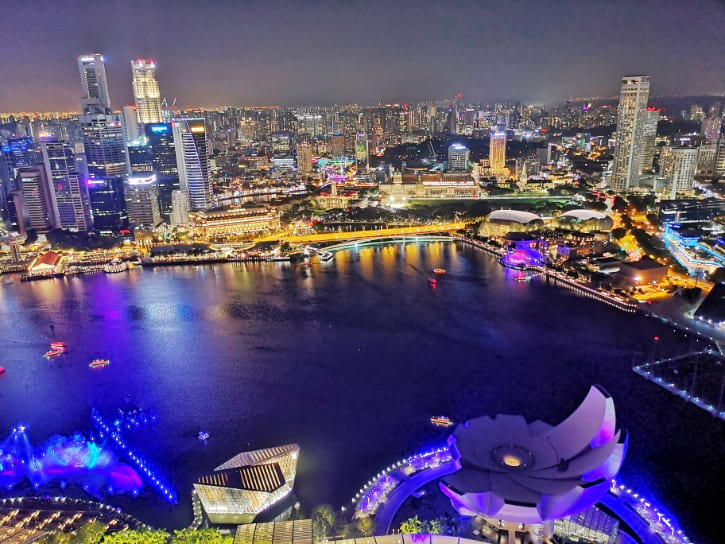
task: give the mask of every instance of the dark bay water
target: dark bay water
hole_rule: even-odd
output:
[[[457,420],[488,414],[516,413],[557,423],[576,407],[592,383],[600,383],[614,396],[619,423],[631,432],[630,449],[622,474],[629,484],[660,499],[678,517],[692,538],[715,542],[723,468],[724,424],[632,373],[632,362],[649,358],[653,335],[662,337],[659,349],[668,354],[686,348],[690,340],[645,317],[627,314],[538,281],[518,282],[491,258],[473,248],[438,243],[382,246],[338,253],[330,263],[314,263],[308,271],[287,263],[247,264],[167,268],[26,283],[5,276],[0,291],[0,363],[8,372],[0,381],[0,432],[4,437],[18,420],[31,424],[30,439],[39,444],[51,434],[88,430],[90,405],[110,412],[127,396],[159,413],[155,428],[138,433],[131,440],[169,475],[179,493],[180,503],[172,508],[155,497],[113,500],[146,522],[169,527],[187,525],[192,518],[189,497],[192,480],[242,450],[298,442],[302,449],[296,493],[305,508],[325,501],[341,506],[379,469],[425,445],[442,441],[446,435],[428,424],[430,415],[447,414]],[[53,324],[56,337],[69,343],[69,354],[60,360],[43,360]],[[111,366],[95,371],[86,367],[91,358],[111,358]],[[448,269],[434,289],[427,280],[434,266]],[[201,428],[212,434],[206,447],[194,437]]]

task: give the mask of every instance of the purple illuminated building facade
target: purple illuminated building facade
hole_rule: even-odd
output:
[[[613,400],[601,387],[593,386],[580,406],[565,420],[555,427],[541,421],[527,422],[523,416],[503,415],[476,418],[459,425],[448,441],[457,471],[441,480],[440,488],[460,514],[468,516],[481,516],[494,522],[501,527],[512,525],[511,531],[528,528],[532,534],[538,532],[543,538],[553,534],[553,521],[582,511],[596,504],[607,494],[623,462],[627,446],[627,433],[617,429]]]

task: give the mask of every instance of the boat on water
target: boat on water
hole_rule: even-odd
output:
[[[205,441],[209,439],[210,435],[208,432],[204,431],[199,431],[197,438],[201,441]]]
[[[123,261],[119,259],[113,259],[112,261],[104,265],[103,270],[106,273],[119,273],[125,271],[129,269],[128,263]]]
[[[433,271],[436,274],[441,275],[446,273],[447,272],[445,268],[434,268]]]
[[[110,364],[110,360],[106,359],[95,359],[89,363],[89,367],[92,368],[97,368],[104,367]]]
[[[0,375],[4,375],[5,373],[5,369],[4,367],[0,367]]]
[[[65,351],[67,347],[65,342],[61,341],[54,341],[50,343],[50,348],[53,350],[58,350]]]
[[[44,355],[45,358],[48,359],[57,357],[63,354],[64,350],[55,349],[51,349],[51,350],[46,352]]]
[[[434,425],[444,427],[448,427],[454,425],[454,423],[449,417],[440,415],[442,416],[434,416],[430,418],[430,422]]]
[[[431,286],[437,286],[438,280],[434,278],[429,278],[428,280]]]

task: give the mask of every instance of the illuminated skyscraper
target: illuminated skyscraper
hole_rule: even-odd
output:
[[[125,132],[119,115],[105,114],[88,114],[80,117],[88,174],[88,188],[95,228],[102,233],[119,232],[127,227],[127,217],[123,189],[124,180],[130,170],[126,145]]]
[[[83,93],[82,104],[83,113],[104,113],[110,110],[111,106],[104,60],[102,55],[98,53],[92,54],[82,54],[77,57],[82,89]]]
[[[139,59],[131,60],[132,72],[132,82],[138,122],[143,124],[156,123],[162,122],[162,113],[160,93],[158,83],[156,79],[156,66],[154,60]]]
[[[452,143],[448,149],[448,162],[447,166],[449,171],[455,171],[464,172],[468,170],[470,151],[466,146],[459,143]]]
[[[39,165],[30,167],[21,167],[17,173],[17,180],[22,196],[22,209],[17,211],[19,225],[20,230],[33,229],[39,232],[46,232],[56,225],[52,222],[55,218],[51,191],[44,166]]]
[[[190,205],[188,192],[179,190],[174,190],[171,195],[172,207],[170,222],[172,226],[186,225],[189,221],[189,211]]]
[[[141,175],[129,176],[126,182],[124,190],[126,205],[129,221],[131,228],[154,228],[162,222],[159,206],[159,195],[157,182],[154,173],[149,175]]]
[[[367,134],[363,132],[358,132],[355,137],[355,158],[358,167],[366,169],[369,168],[369,151]]]
[[[490,132],[489,158],[491,170],[494,174],[501,174],[506,172],[506,131],[498,129]]]
[[[616,140],[616,145],[610,181],[611,187],[616,190],[625,190],[637,185],[640,173],[643,169],[645,148],[645,129],[647,114],[647,106],[650,84],[650,77],[642,75],[636,76],[626,76],[622,78],[618,110]]]
[[[172,207],[172,193],[180,189],[177,161],[177,155],[174,140],[174,135],[171,123],[147,124],[144,130],[153,171],[156,175],[159,188],[160,203],[162,216],[167,223],[171,219]]]
[[[197,119],[179,118],[172,122],[174,140],[179,178],[180,189],[189,193],[192,211],[211,209],[211,186],[209,176],[208,153],[207,135],[204,119]]]
[[[54,226],[75,231],[87,231],[93,229],[87,186],[76,166],[76,159],[74,150],[68,143],[59,141],[42,141],[41,148],[46,172],[51,189],[50,194],[52,203],[51,216],[51,222]]]
[[[308,141],[302,141],[296,146],[297,166],[299,173],[303,175],[309,175],[312,171],[312,147]]]
[[[123,114],[123,122],[127,141],[135,140],[140,134],[136,112],[133,106],[129,105],[125,105],[122,110]]]

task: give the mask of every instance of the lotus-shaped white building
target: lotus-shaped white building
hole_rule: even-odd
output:
[[[476,515],[521,524],[539,524],[579,512],[595,504],[606,494],[622,464],[627,448],[626,431],[617,430],[613,399],[599,386],[592,386],[586,398],[570,416],[556,427],[540,421],[527,422],[523,416],[499,415],[494,418],[481,417],[460,424],[449,438],[449,443],[458,471],[444,478],[440,485],[441,489],[451,500],[454,507],[463,515]]]

